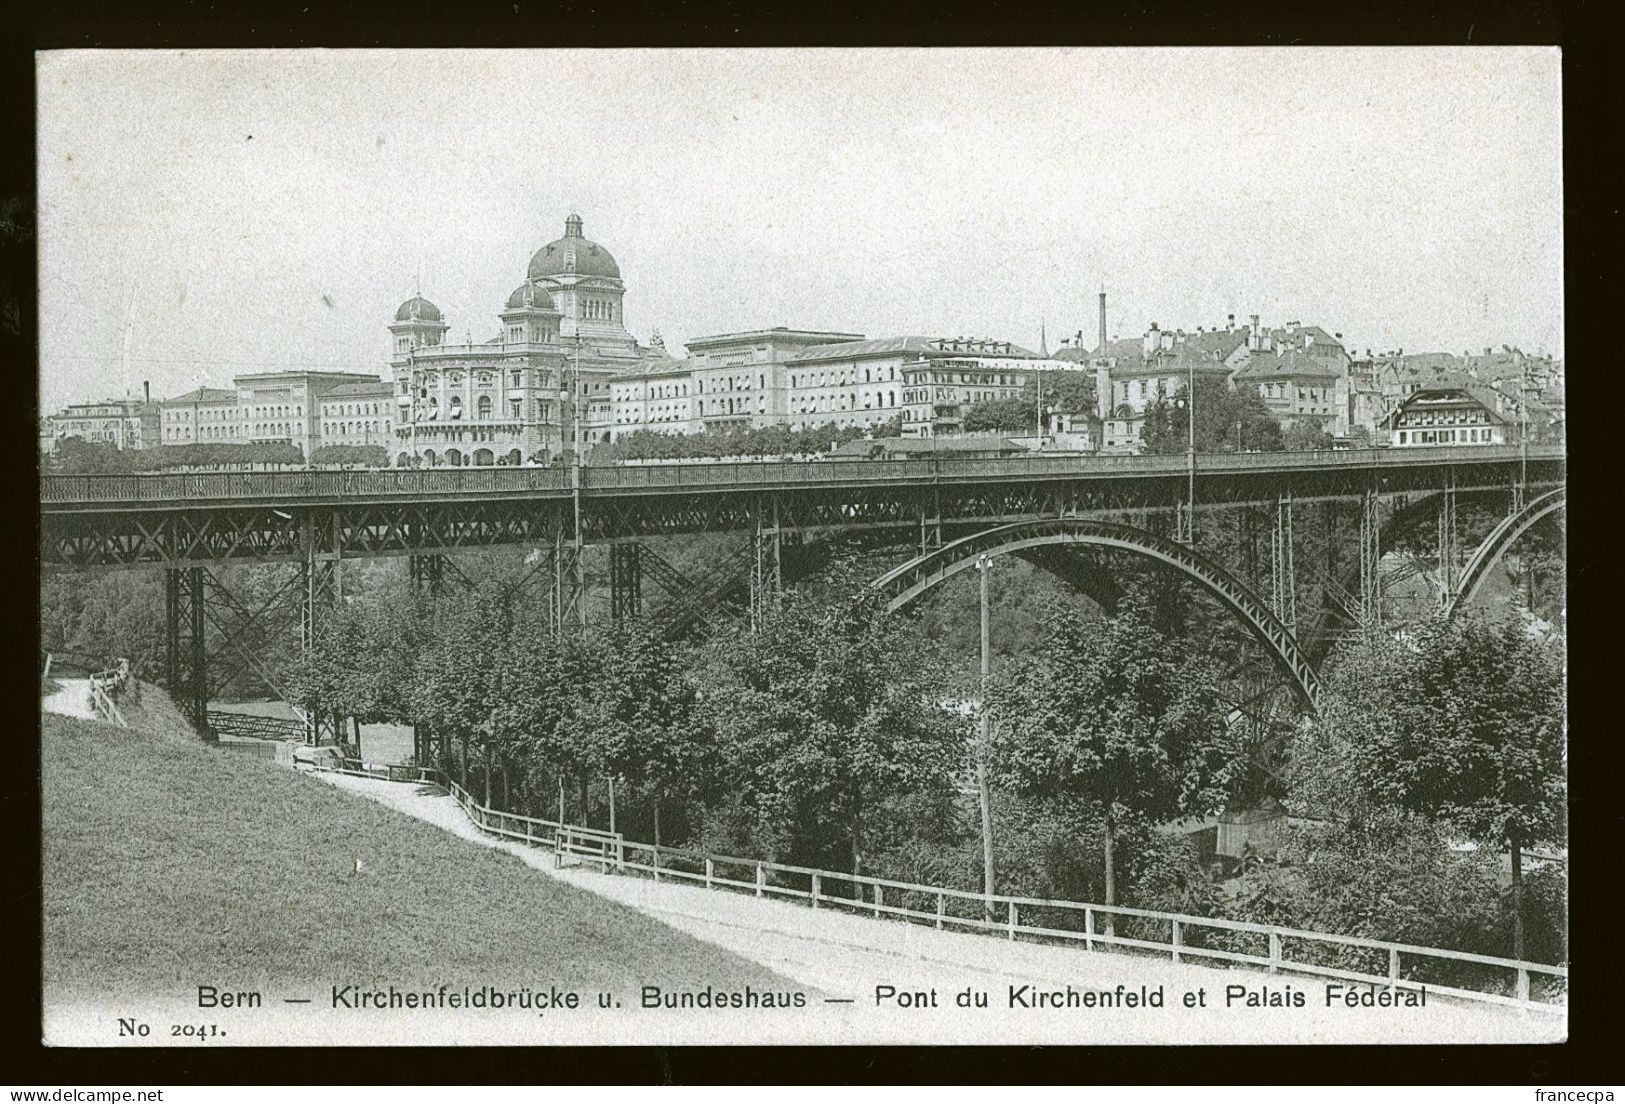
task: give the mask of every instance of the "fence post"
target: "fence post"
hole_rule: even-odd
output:
[[[1526,969],[1520,966],[1517,971],[1516,994],[1517,999],[1526,1002],[1530,1000],[1530,972]]]
[[[615,838],[617,871],[624,874],[625,870],[625,855],[624,836],[620,834],[616,834]]]
[[[873,916],[877,918],[881,916],[882,894],[882,886],[877,881],[874,885],[874,903]]]
[[[1391,991],[1396,988],[1400,975],[1400,966],[1399,951],[1395,948],[1390,948],[1389,953],[1388,967],[1389,987]]]
[[[1181,960],[1181,923],[1177,920],[1172,920],[1172,940],[1171,944],[1172,956],[1172,961],[1178,964]]]
[[[937,897],[936,926],[939,930],[943,928],[943,922],[945,911],[945,894],[939,892]]]
[[[1014,941],[1018,924],[1018,905],[1012,900],[1008,906],[1008,936],[1011,941]]]
[[[815,873],[811,877],[811,907],[815,909],[819,908],[820,888],[821,879],[819,874]]]
[[[763,896],[763,889],[765,882],[765,873],[763,865],[758,862],[756,866],[755,891],[755,895],[759,897]]]
[[[713,872],[713,861],[709,856],[705,860],[705,887],[708,889],[712,888]]]
[[[1085,925],[1085,942],[1086,950],[1093,951],[1094,932],[1093,909],[1085,907],[1084,911]]]
[[[1273,974],[1279,972],[1282,954],[1280,935],[1272,930],[1269,934],[1269,972]]]
[[[652,848],[653,864],[653,877],[657,884],[660,880],[660,868],[659,864],[660,858],[660,853],[658,848]]]

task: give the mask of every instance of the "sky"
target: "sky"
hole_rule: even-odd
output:
[[[417,289],[444,311],[452,341],[489,339],[534,250],[560,236],[570,211],[618,261],[626,284],[625,323],[643,341],[658,329],[674,353],[688,337],[781,325],[869,334],[989,337],[1034,347],[1080,331],[1096,345],[1098,291],[1107,292],[1110,336],[1223,324],[1227,316],[1322,325],[1354,350],[1461,351],[1505,344],[1563,355],[1560,52],[1549,48],[1304,49],[53,52],[37,55],[42,409],[123,393],[169,397],[201,384],[229,387],[232,374],[306,365],[387,374],[388,322]]]

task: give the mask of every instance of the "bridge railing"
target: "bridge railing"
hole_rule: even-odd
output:
[[[570,471],[555,467],[482,467],[409,470],[171,473],[116,475],[49,475],[41,480],[41,503],[100,503],[412,496],[458,494],[564,493],[570,489]],[[589,467],[582,469],[583,491],[661,490],[835,485],[853,483],[962,482],[1051,477],[1174,474],[1187,470],[1184,455],[1037,455],[999,459],[932,457],[896,460],[824,459],[809,461],[707,462]],[[1198,454],[1197,474],[1328,468],[1399,468],[1422,465],[1510,461],[1522,455],[1516,446],[1483,445],[1428,448]],[[1563,446],[1535,446],[1527,454],[1533,460],[1562,459]]]

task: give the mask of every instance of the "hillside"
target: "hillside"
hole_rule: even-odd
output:
[[[600,897],[535,873],[518,860],[267,762],[207,748],[168,725],[162,693],[143,687],[144,731],[55,716],[42,717],[44,972],[46,1001],[131,996],[179,996],[203,980],[274,992],[349,981],[423,985],[505,983],[622,990],[638,984],[784,986],[773,974]]]

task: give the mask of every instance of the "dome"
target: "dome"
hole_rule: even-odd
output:
[[[572,214],[566,221],[565,235],[543,247],[534,254],[529,264],[527,279],[533,279],[565,275],[578,275],[604,277],[619,279],[621,275],[617,264],[607,249],[583,236],[581,217]]]
[[[421,320],[438,322],[443,319],[439,308],[419,295],[412,298],[403,303],[398,310],[395,317],[397,321]]]
[[[506,309],[530,308],[558,313],[547,291],[528,282],[514,290],[507,300]]]

